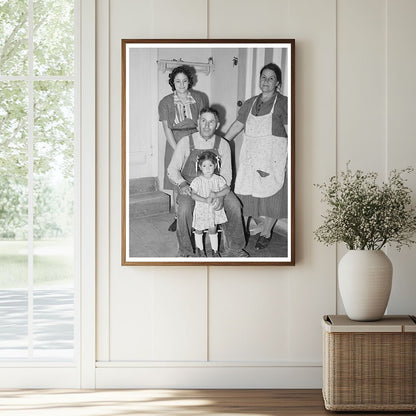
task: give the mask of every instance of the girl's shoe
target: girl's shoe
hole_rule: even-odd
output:
[[[211,257],[217,257],[217,258],[221,257],[221,256],[218,251],[211,250]]]
[[[204,251],[198,248],[196,248],[196,253],[195,251],[196,257],[206,257],[206,255]]]

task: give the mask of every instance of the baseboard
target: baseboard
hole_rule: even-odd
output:
[[[147,366],[142,363],[143,367],[117,367],[115,363],[110,366],[101,366],[96,369],[96,388],[164,388],[195,389],[211,389],[218,388],[222,389],[245,388],[253,389],[290,388],[322,388],[322,366],[274,366],[270,367],[264,366],[208,366],[204,367],[194,366]]]
[[[318,365],[312,365],[286,364],[281,366],[260,364],[229,364],[219,363],[204,365],[196,363],[191,364],[165,363],[135,363],[99,362],[96,369],[96,388],[106,389],[141,388],[211,389],[232,389],[236,388],[259,389],[287,389],[322,388],[322,367]],[[11,368],[1,368],[0,383],[0,388],[79,388],[79,375],[75,368]]]

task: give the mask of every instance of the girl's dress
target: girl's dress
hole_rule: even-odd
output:
[[[187,103],[184,106],[177,97],[176,92],[175,92],[164,97],[160,102],[158,107],[159,115],[159,121],[167,121],[169,129],[171,129],[176,143],[178,143],[181,138],[197,131],[197,120],[201,109],[208,106],[208,101],[205,95],[197,91],[191,90],[188,93]],[[165,172],[163,189],[173,189],[173,185],[169,180],[167,176],[167,168],[171,160],[174,151],[166,139],[164,162],[164,168]]]
[[[203,230],[214,227],[218,224],[227,223],[227,219],[224,208],[215,211],[211,205],[200,201],[195,201],[195,205],[193,215],[192,227],[197,230]],[[226,186],[226,182],[224,178],[215,174],[210,178],[206,178],[202,175],[197,177],[191,182],[190,187],[200,196],[205,198],[209,196],[212,191],[217,192]]]

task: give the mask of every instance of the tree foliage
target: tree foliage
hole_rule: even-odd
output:
[[[23,0],[7,1],[9,0],[0,0],[0,75],[11,75],[9,76],[27,75],[28,67],[28,8],[27,1]]]
[[[27,238],[28,220],[28,175],[32,172],[33,180],[34,234],[36,238],[64,236],[72,232],[74,148],[74,60],[73,0],[33,0],[33,45],[28,45],[28,0],[0,0],[0,238]],[[60,76],[66,78],[53,80],[36,80],[36,76]],[[33,63],[29,65],[29,48],[33,53]],[[33,68],[33,73],[29,75],[29,68]],[[33,98],[29,101],[29,90]],[[29,159],[29,153],[34,157]]]
[[[33,9],[34,13],[34,70],[36,75],[60,75],[69,76],[74,74],[74,14],[73,1],[67,0],[35,0]]]

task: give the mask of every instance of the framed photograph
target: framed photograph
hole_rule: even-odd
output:
[[[254,40],[174,40],[122,39],[122,265],[294,265],[295,107],[295,43],[294,39]]]

